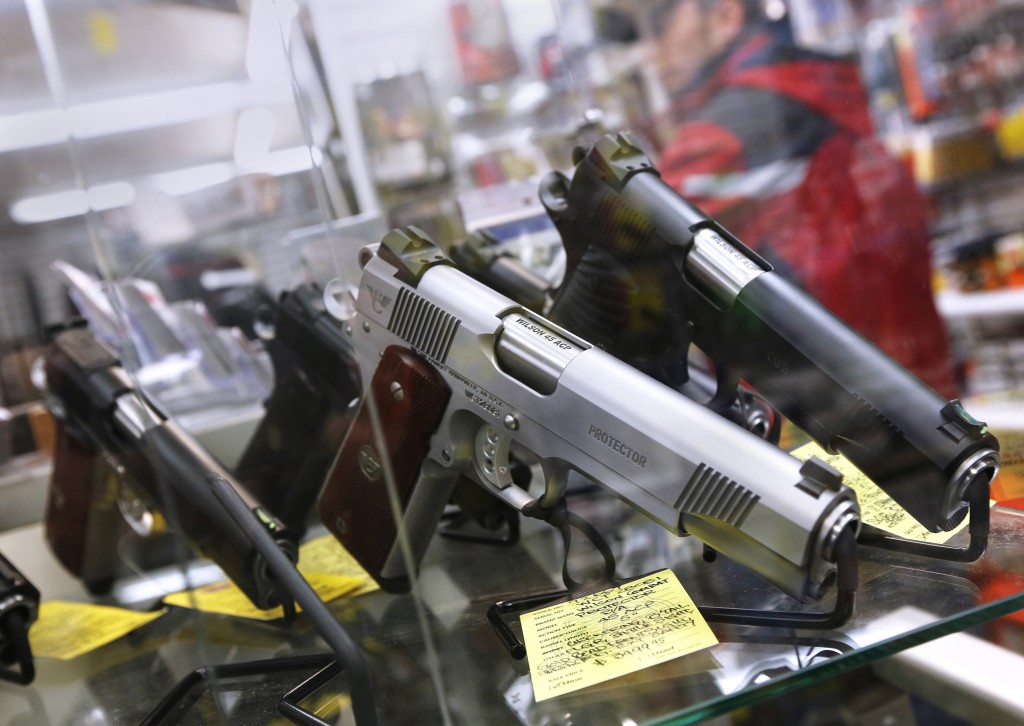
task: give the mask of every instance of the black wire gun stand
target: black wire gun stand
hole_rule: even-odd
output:
[[[207,479],[213,493],[263,556],[282,590],[299,604],[325,642],[330,646],[333,654],[270,659],[245,663],[221,665],[196,669],[180,682],[143,721],[143,726],[155,726],[173,712],[195,685],[225,678],[234,678],[314,668],[319,669],[315,674],[285,694],[278,703],[278,711],[294,723],[310,726],[330,726],[327,722],[297,705],[343,671],[347,672],[353,713],[358,726],[375,726],[377,722],[372,682],[362,653],[291,561],[285,555],[235,490],[221,477],[211,473]],[[294,616],[294,603],[288,602],[285,607],[286,618]]]
[[[494,631],[513,658],[520,660],[526,656],[526,648],[510,626],[506,616],[518,614],[544,605],[576,599],[638,579],[647,575],[616,580],[614,555],[595,528],[583,518],[568,511],[563,498],[554,508],[544,509],[537,505],[523,511],[523,515],[548,522],[561,532],[564,545],[563,580],[567,589],[524,596],[494,603],[487,611],[487,618]],[[836,542],[837,594],[833,610],[826,613],[786,612],[712,606],[697,606],[706,621],[733,625],[824,630],[837,628],[847,621],[853,612],[858,579],[858,565],[855,529],[847,526]],[[568,558],[572,527],[582,532],[602,555],[605,565],[601,575],[586,582],[577,582],[568,573]],[[711,562],[717,554],[705,545],[704,559]]]

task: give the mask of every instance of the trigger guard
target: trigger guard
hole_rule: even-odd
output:
[[[492,426],[482,426],[478,431],[474,441],[473,460],[476,472],[481,481],[498,490],[503,490],[513,485],[509,455],[512,439]]]

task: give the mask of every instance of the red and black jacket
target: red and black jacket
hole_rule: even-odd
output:
[[[678,98],[672,110],[681,120],[658,163],[664,180],[720,222],[851,325],[944,395],[956,393],[945,329],[934,305],[925,205],[906,169],[874,137],[865,94],[855,64],[801,50],[770,30],[747,31]]]

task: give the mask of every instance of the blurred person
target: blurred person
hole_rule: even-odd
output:
[[[933,299],[926,207],[907,170],[874,137],[866,96],[855,63],[797,48],[786,26],[764,19],[759,0],[652,0],[645,4],[654,41],[658,74],[671,99],[672,136],[660,153],[659,168],[665,181],[723,225],[844,320],[943,395],[954,397],[956,389],[948,340]]]

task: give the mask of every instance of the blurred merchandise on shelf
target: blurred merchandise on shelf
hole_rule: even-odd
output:
[[[908,159],[919,183],[944,194],[951,185],[971,183],[1013,165],[1024,153],[1024,123],[1021,111],[1024,93],[1024,5],[994,0],[916,0],[895,12],[874,4],[875,16],[865,22],[861,48],[861,62],[876,123],[892,149]]]
[[[459,186],[463,188],[478,188],[535,178],[550,169],[545,155],[535,141],[537,120],[543,108],[550,105],[552,97],[549,87],[540,81],[517,81],[479,86],[465,85],[448,100],[447,109],[453,124],[452,150]]]
[[[897,49],[900,73],[912,118],[921,120],[952,110],[969,110],[996,100],[988,95],[998,96],[1008,90],[1007,85],[1019,85],[1024,78],[1024,50],[1017,40],[1024,25],[1024,14],[1019,7],[983,0],[972,2],[950,1],[920,1],[908,5],[901,15],[902,27],[898,30]]]
[[[933,259],[941,272],[959,258],[977,256],[977,249],[991,248],[996,239],[1024,230],[1024,207],[1019,202],[1020,185],[1024,183],[1024,169],[1003,168],[986,175],[938,186],[930,190],[933,212],[931,225]],[[963,284],[969,289],[985,286],[954,280],[948,281],[951,288]]]
[[[961,371],[962,385],[970,395],[989,394],[1010,390],[1024,390],[1024,259],[1024,231],[979,234],[976,238],[938,252],[936,256],[936,285],[938,306],[947,323]]]
[[[858,21],[857,14],[864,4],[851,0],[792,0],[787,3],[764,3],[766,14],[773,19],[777,19],[788,11],[793,28],[794,35],[802,46],[832,53],[840,52],[847,53],[854,50],[857,37]]]
[[[537,192],[537,181],[532,179],[524,182],[511,182],[503,185],[465,191],[459,195],[458,203],[467,232],[486,232],[497,249],[489,250],[491,254],[511,254],[552,285],[559,283],[564,272],[564,249],[561,238],[540,202]]]
[[[1003,158],[1009,160],[1019,160],[1024,158],[1024,100],[1015,106],[1006,110],[999,121],[995,133],[998,151]]]
[[[1024,287],[1024,230],[1008,233],[995,233],[982,236],[970,243],[963,244],[952,250],[950,260],[941,259],[942,288],[968,292],[988,291],[1009,288]]]
[[[995,243],[997,269],[1005,285],[1011,287],[1024,287],[1024,232],[1019,231],[1000,237]]]
[[[288,232],[281,241],[280,246],[299,258],[302,270],[302,280],[312,282],[324,287],[333,279],[340,278],[354,291],[358,288],[360,269],[350,261],[357,259],[359,250],[364,246],[378,243],[388,230],[385,221],[379,212],[368,212],[307,227],[298,228]]]
[[[439,182],[448,178],[447,140],[435,111],[430,86],[423,71],[418,69],[409,72],[386,74],[358,86],[356,91],[362,128],[371,162],[375,182],[380,189],[397,191]]]
[[[412,226],[419,227],[432,237],[449,240],[461,238],[465,233],[456,202],[449,187],[439,189],[429,188],[404,194],[389,205],[388,224],[389,228]]]
[[[969,389],[971,393],[983,394],[1024,388],[1024,350],[1024,329],[1018,329],[1016,338],[1004,340],[997,339],[976,342],[972,349],[968,367]]]
[[[963,120],[934,121],[916,129],[913,134],[913,166],[915,177],[920,184],[931,185],[973,176],[995,169],[996,159],[993,135],[989,130]]]
[[[467,84],[485,84],[507,80],[519,73],[520,67],[512,41],[503,0],[451,0],[449,7],[450,20],[456,43],[462,77]]]
[[[387,227],[415,225],[444,238],[459,236],[462,230],[453,199],[449,136],[434,102],[430,83],[422,68],[403,73],[384,73],[372,81],[358,84],[356,90],[359,115],[375,186]],[[339,261],[341,265],[354,265],[352,258]]]
[[[1024,390],[1024,313],[1024,291],[1014,289],[972,293],[944,292],[938,296],[939,309],[947,321],[954,349],[962,371],[962,386],[967,395],[990,394],[1015,390]]]
[[[903,134],[908,126],[906,115],[907,100],[900,77],[896,40],[898,22],[890,17],[869,22],[865,27],[862,44],[861,65],[862,77],[869,96],[869,102],[877,129],[888,137],[893,145],[899,145]]]
[[[959,97],[975,95],[978,103],[986,103],[985,94],[1005,97],[1008,92],[1020,92],[1024,78],[1024,9],[1013,3],[990,2],[947,2],[940,6],[945,15],[944,21],[933,35],[937,82],[942,95],[951,101]]]
[[[526,39],[520,39],[519,51],[527,61],[516,66],[516,73],[494,77],[487,83],[474,83],[464,76],[464,82],[449,99],[446,106],[453,128],[453,158],[460,190],[536,179],[552,169],[571,169],[571,149],[578,144],[590,143],[602,133],[623,128],[646,127],[651,113],[637,67],[636,30],[628,15],[605,8],[595,16],[595,8],[585,0],[552,0],[552,7],[558,19],[558,33],[538,32],[539,25],[532,25]]]

